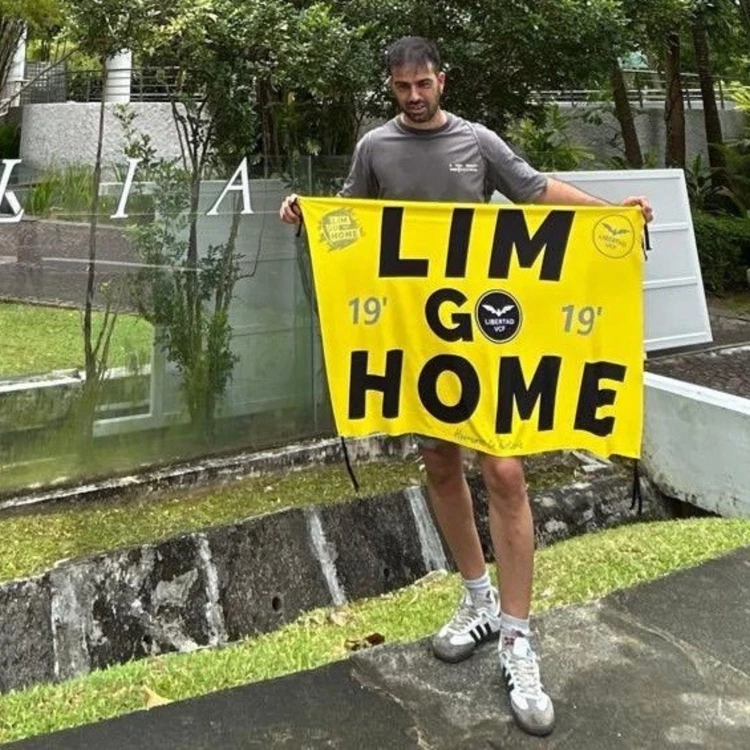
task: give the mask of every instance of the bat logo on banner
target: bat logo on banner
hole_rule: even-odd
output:
[[[626,228],[618,229],[604,222],[603,225],[613,236],[618,236],[623,234],[627,234],[630,230]]]
[[[487,304],[481,304],[482,308],[486,310],[499,317],[514,309],[516,307],[513,305],[507,305],[499,309]]]

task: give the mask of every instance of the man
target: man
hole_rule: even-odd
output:
[[[521,459],[480,454],[481,471],[488,491],[490,529],[498,569],[499,593],[491,586],[472,511],[472,500],[463,470],[461,451],[457,445],[417,435],[425,466],[429,498],[439,525],[465,583],[465,590],[454,616],[432,639],[435,656],[453,663],[469,657],[481,642],[499,634],[499,656],[513,714],[520,727],[531,734],[546,735],[554,729],[553,703],[542,687],[537,658],[528,639],[534,551],[534,528]],[[604,201],[563,182],[543,176],[515,154],[494,132],[444,111],[439,105],[446,81],[437,49],[430,41],[417,37],[404,37],[393,44],[386,53],[390,84],[401,111],[397,117],[367,133],[356,146],[348,178],[340,193],[343,197],[456,202],[484,202],[497,190],[515,202],[561,205],[606,205]],[[285,199],[280,210],[280,218],[289,224],[301,221],[294,194]],[[623,200],[624,205],[640,205],[647,221],[652,219],[652,210],[644,197]]]

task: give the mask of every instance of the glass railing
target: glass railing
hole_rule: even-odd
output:
[[[9,187],[25,215],[13,223],[13,201],[3,201],[0,228],[0,496],[185,460],[239,450],[257,449],[332,433],[332,423],[312,291],[307,241],[277,219],[280,202],[290,191],[329,196],[340,187],[349,165],[349,157],[248,160],[249,196],[243,192],[241,175],[232,183],[232,172],[207,176],[191,204],[189,185],[179,173],[136,175],[124,201],[128,161],[104,173],[96,221],[92,223],[92,168],[71,166],[40,172],[18,170]]]

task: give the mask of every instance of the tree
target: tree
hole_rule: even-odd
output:
[[[666,33],[664,40],[664,65],[666,81],[665,104],[666,146],[665,167],[685,167],[686,159],[685,119],[681,69],[681,43],[679,31],[673,30]]]
[[[33,28],[42,28],[58,20],[60,9],[57,0],[0,0],[0,92],[5,86],[12,64],[15,53],[27,25]]]
[[[711,67],[708,28],[718,23],[719,5],[712,0],[696,0],[693,10],[690,25],[696,66],[699,78],[703,105],[706,138],[708,146],[709,163],[712,169],[723,169],[726,164],[723,152],[723,137],[714,88],[714,80]]]
[[[275,109],[280,133],[280,147],[288,153],[348,154],[352,152],[365,116],[376,113],[375,101],[382,104],[382,60],[378,60],[378,48],[369,35],[370,29],[356,19],[347,19],[326,4],[317,3],[301,10],[296,20],[296,28],[288,48],[289,56],[279,80],[284,89],[283,104]]]
[[[502,132],[509,120],[538,112],[541,116],[539,91],[589,83],[593,71],[608,70],[613,49],[619,48],[624,20],[618,0],[541,0],[535,3],[520,3],[515,0],[450,0],[438,4],[427,0],[337,0],[334,5],[350,23],[360,22],[373,46],[375,67],[372,89],[382,92],[385,75],[382,54],[387,44],[402,35],[411,33],[431,37],[438,44],[447,67],[446,107],[459,115],[478,120]]]
[[[691,7],[691,0],[651,0],[648,4],[637,0],[621,0],[622,9],[627,19],[627,38],[631,45],[639,45],[653,57],[662,61],[665,78],[665,98],[664,117],[666,132],[666,147],[665,162],[667,166],[685,167],[685,123],[682,76],[681,71],[681,32],[685,28]]]
[[[748,34],[750,34],[750,0],[737,0],[738,9],[740,13],[741,20]]]
[[[610,83],[612,90],[614,106],[614,114],[620,125],[626,161],[629,166],[637,169],[643,166],[643,157],[637,132],[632,108],[629,99],[627,87],[622,69],[617,59],[612,63],[610,75]]]
[[[170,15],[172,4],[163,0],[63,0],[67,23],[67,32],[72,42],[83,52],[99,59],[103,67],[110,56],[144,43],[154,25]],[[109,343],[117,315],[108,300],[101,330],[94,336],[92,321],[96,290],[97,231],[102,170],[102,157],[106,106],[103,96],[99,111],[98,133],[92,183],[92,195],[90,214],[86,292],[82,326],[83,330],[85,383],[83,388],[81,426],[84,438],[89,438],[101,380],[106,369]]]
[[[172,18],[155,29],[147,43],[133,50],[160,70],[159,76],[168,93],[181,147],[181,157],[176,163],[157,157],[146,138],[137,134],[132,116],[123,118],[131,158],[140,158],[141,177],[155,182],[155,222],[133,230],[134,245],[145,265],[134,278],[134,292],[142,315],[154,324],[157,338],[182,375],[182,388],[195,434],[205,440],[214,436],[217,403],[229,382],[236,359],[232,351],[229,312],[234,287],[240,276],[239,259],[236,249],[242,206],[235,203],[226,242],[204,249],[199,247],[198,224],[203,181],[211,170],[235,170],[254,149],[258,134],[257,99],[258,83],[268,74],[273,62],[272,38],[282,43],[288,32],[281,26],[281,4],[270,2],[238,5],[227,0],[177,0]]]

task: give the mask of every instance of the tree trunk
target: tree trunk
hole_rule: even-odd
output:
[[[613,92],[615,115],[621,127],[626,159],[629,166],[633,168],[643,168],[643,158],[636,129],[632,110],[628,97],[627,90],[623,74],[618,62],[615,62],[611,70],[610,78]]]
[[[90,206],[86,290],[82,325],[84,352],[85,381],[82,391],[77,423],[78,437],[85,444],[92,439],[92,427],[98,399],[100,369],[97,359],[98,349],[105,331],[101,331],[97,343],[94,342],[94,333],[92,329],[92,322],[95,293],[98,213],[99,209],[99,191],[101,180],[101,167],[104,131],[105,104],[103,96],[100,106],[96,154],[92,180],[92,193]],[[109,316],[108,314],[102,327],[106,327]],[[85,452],[82,456],[85,461]]]
[[[203,302],[200,294],[199,263],[197,223],[200,204],[201,170],[197,153],[191,154],[193,169],[190,178],[190,218],[186,264],[185,290],[186,294],[186,309],[188,317],[187,328],[189,332],[190,363],[184,376],[191,381],[190,392],[188,402],[192,425],[202,437],[205,433],[205,413],[203,409],[207,407],[206,403],[201,404],[200,370],[202,366],[203,338]],[[199,139],[196,133],[190,148],[197,152]]]
[[[684,168],[686,159],[685,126],[685,117],[681,75],[680,68],[681,62],[679,33],[675,31],[667,34],[665,56],[666,92],[665,103],[666,141],[665,167]]]
[[[750,0],[739,0],[739,10],[741,15],[741,19],[746,31],[749,36],[750,34]]]
[[[716,168],[723,168],[725,164],[725,159],[722,151],[723,139],[718,109],[714,89],[714,82],[711,70],[708,34],[702,18],[697,16],[692,26],[692,33],[697,69],[699,77],[702,97],[706,136],[708,148],[710,166]]]
[[[103,95],[99,113],[99,124],[96,154],[93,175],[93,190],[90,209],[89,252],[87,270],[87,280],[83,324],[85,365],[86,377],[87,384],[93,385],[97,377],[97,364],[92,332],[92,317],[95,288],[97,242],[97,231],[99,203],[99,192],[101,180],[101,166],[103,146],[105,107]]]
[[[24,30],[24,24],[22,21],[0,16],[0,94],[4,87],[11,69],[16,51]]]
[[[257,86],[257,98],[261,115],[261,125],[263,152],[263,159],[268,169],[272,171],[277,168],[279,155],[276,151],[278,147],[278,136],[276,130],[274,114],[272,110],[273,100],[273,93],[270,82],[259,80]]]

